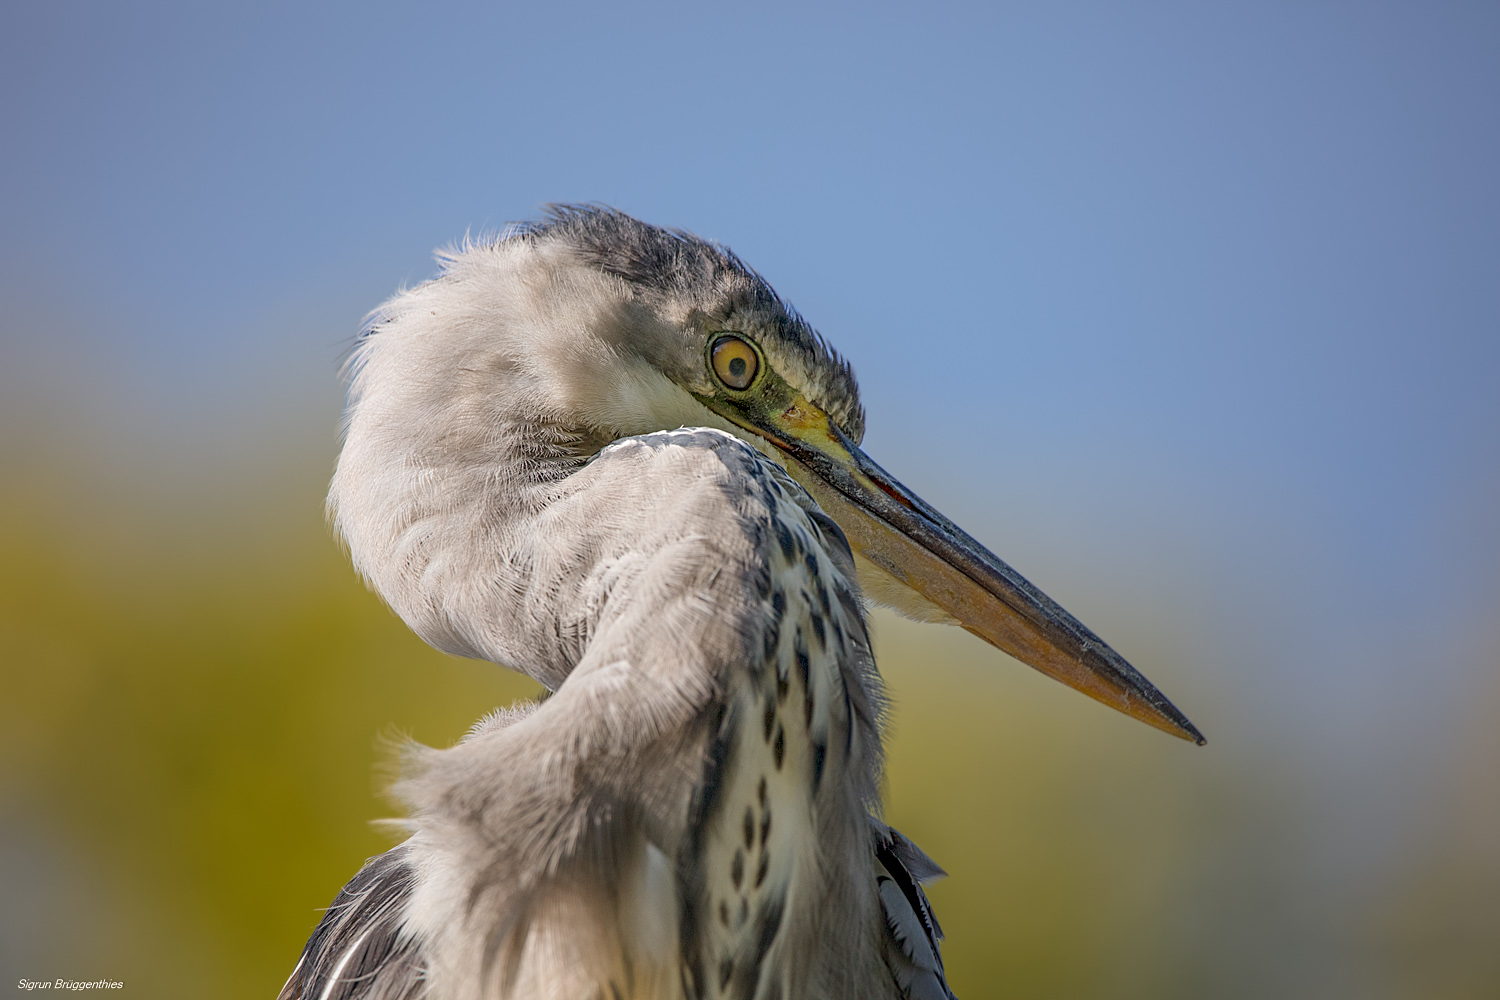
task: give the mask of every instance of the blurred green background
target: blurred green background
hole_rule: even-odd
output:
[[[888,815],[951,872],[934,890],[954,987],[963,997],[1496,997],[1500,981],[1500,184],[1500,16],[1491,5],[1071,5],[487,7],[56,5],[0,13],[0,935],[0,979],[121,978],[136,997],[274,996],[322,908],[363,859],[389,845],[369,822],[395,812],[382,793],[397,740],[448,744],[488,709],[534,692],[529,680],[427,650],[360,585],[322,523],[321,499],[336,450],[340,357],[366,309],[431,272],[430,248],[564,200],[596,200],[727,241],[855,361],[870,408],[870,454],[1105,636],[1184,708],[1210,739],[1198,750],[1101,708],[956,632],[876,615],[877,652],[894,699]]]

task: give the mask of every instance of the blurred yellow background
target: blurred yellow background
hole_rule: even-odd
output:
[[[492,665],[447,657],[424,646],[357,581],[321,522],[318,462],[203,496],[196,514],[141,502],[98,510],[99,480],[42,466],[17,470],[1,500],[0,743],[7,962],[22,975],[111,976],[149,997],[264,997],[274,994],[325,904],[365,858],[391,845],[368,821],[397,814],[381,793],[400,739],[449,744],[490,707],[535,694],[533,683]],[[888,772],[889,817],[950,871],[931,893],[949,935],[946,954],[955,989],[965,997],[1131,997],[1308,995],[1298,976],[1328,974],[1323,948],[1336,945],[1385,996],[1493,997],[1500,975],[1494,940],[1500,929],[1500,821],[1495,784],[1500,685],[1486,677],[1447,740],[1415,848],[1357,890],[1321,884],[1314,826],[1327,821],[1297,758],[1247,746],[1223,689],[1179,663],[1178,638],[1144,629],[1127,644],[1138,661],[1179,673],[1173,693],[1215,723],[1208,748],[1194,749],[1114,714],[1011,662],[960,631],[912,624],[879,612],[875,622],[878,655],[894,700]]]

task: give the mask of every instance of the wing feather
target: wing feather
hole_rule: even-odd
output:
[[[336,897],[306,945],[296,968],[278,996],[278,1000],[420,1000],[427,993],[415,942],[400,932],[401,914],[410,896],[414,875],[401,846],[369,860]]]
[[[945,978],[939,943],[943,935],[921,885],[945,874],[924,852],[898,831],[877,822],[875,826],[875,849],[879,870],[877,881],[888,936],[887,961],[902,993],[912,1000],[955,1000]]]

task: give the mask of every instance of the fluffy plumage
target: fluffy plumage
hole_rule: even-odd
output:
[[[882,703],[853,556],[842,534],[760,442],[702,405],[707,337],[728,328],[754,337],[777,372],[857,439],[864,424],[852,372],[762,279],[722,248],[687,234],[656,229],[609,209],[559,208],[548,222],[446,254],[440,276],[394,298],[374,314],[354,354],[344,442],[328,504],[358,570],[419,635],[442,650],[504,664],[535,677],[553,693],[542,704],[492,717],[451,750],[416,750],[397,791],[411,809],[411,838],[357,875],[322,922],[283,998],[679,997],[947,996],[931,913],[918,885],[937,868],[877,819]]]

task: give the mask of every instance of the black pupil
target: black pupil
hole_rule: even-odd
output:
[[[747,369],[747,364],[745,359],[737,357],[730,360],[728,366],[728,370],[732,378],[737,380],[743,378]]]

